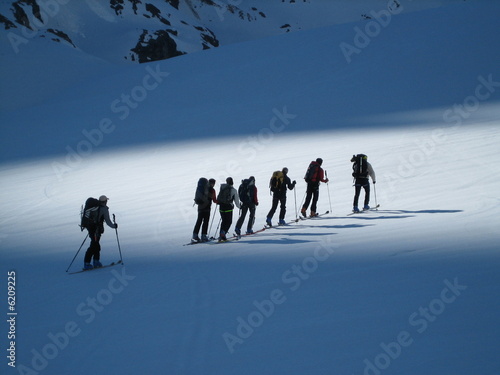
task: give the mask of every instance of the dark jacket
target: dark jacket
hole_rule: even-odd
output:
[[[295,185],[292,183],[290,178],[286,175],[284,175],[284,179],[282,184],[278,187],[278,189],[273,191],[273,195],[276,197],[281,197],[286,196],[287,190],[288,189],[292,191]]]

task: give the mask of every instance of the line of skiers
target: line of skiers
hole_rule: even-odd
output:
[[[234,206],[242,210],[235,226],[235,233],[239,236],[248,212],[249,214],[246,230],[247,235],[253,233],[256,209],[259,203],[255,183],[255,179],[252,175],[247,179],[243,179],[237,191],[234,187],[234,180],[230,177],[222,184],[217,195],[214,188],[216,181],[212,179],[200,178],[198,184],[195,195],[195,203],[198,207],[198,217],[193,231],[192,242],[209,242],[208,238],[210,217],[212,202],[219,206],[220,222],[219,241],[227,241],[227,234],[232,224]],[[102,267],[100,260],[100,238],[104,231],[104,223],[116,230],[119,225],[110,219],[107,196],[103,195],[98,199],[92,198],[87,199],[81,213],[81,230],[87,229],[91,242],[85,254],[84,261],[84,269],[89,269]],[[275,171],[272,175],[269,185],[272,196],[272,206],[266,217],[266,224],[272,227],[272,219],[280,204],[278,225],[285,225],[287,190],[294,190],[297,183],[288,177],[288,168],[284,167],[281,171]],[[317,204],[319,197],[319,187],[321,182],[328,183],[326,173],[321,166],[323,161],[320,157],[309,164],[306,174],[304,178],[307,184],[305,199],[300,211],[302,216],[307,217],[306,209],[311,208],[309,217],[317,216]],[[353,202],[353,212],[359,212],[358,202],[362,187],[365,193],[363,210],[369,209],[370,193],[369,177],[376,183],[375,173],[365,154],[359,154],[352,157],[355,194]],[[198,236],[201,229],[201,238]],[[80,248],[84,245],[85,239]]]
[[[218,241],[225,241],[233,220],[233,212],[235,207],[241,210],[235,226],[235,232],[239,237],[248,212],[249,216],[246,228],[246,234],[252,234],[255,218],[256,208],[259,204],[255,176],[251,176],[247,179],[243,179],[237,191],[232,177],[228,177],[225,183],[221,184],[218,195],[214,188],[216,181],[212,179],[200,178],[196,189],[194,202],[198,207],[198,217],[193,231],[192,242],[208,242],[209,223],[212,203],[219,205],[220,220]],[[288,168],[284,167],[281,171],[274,171],[270,180],[269,185],[272,196],[272,206],[266,217],[266,224],[272,227],[272,219],[279,205],[280,209],[278,219],[278,225],[285,225],[287,190],[294,190],[297,181],[291,181],[288,175]],[[300,211],[302,216],[307,217],[307,210],[310,204],[310,217],[317,216],[317,204],[319,197],[319,187],[321,182],[328,183],[329,181],[322,167],[323,161],[320,157],[310,163],[304,177],[307,184],[305,199]],[[365,154],[359,154],[352,157],[355,194],[353,202],[353,212],[359,212],[358,204],[361,188],[365,190],[364,210],[369,209],[370,192],[369,177],[376,183],[374,171]],[[201,238],[199,235],[201,228]]]

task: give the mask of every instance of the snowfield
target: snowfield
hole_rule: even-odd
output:
[[[61,64],[52,71],[32,57],[30,74],[41,78],[20,86],[9,104],[9,93],[2,88],[0,188],[0,265],[4,277],[1,374],[168,374],[191,375],[321,374],[492,375],[500,373],[498,354],[500,339],[499,209],[500,75],[497,22],[500,3],[469,1],[414,13],[398,14],[363,47],[354,45],[357,30],[365,30],[367,20],[247,42],[144,65],[116,65],[95,60],[87,65],[72,51],[68,61],[80,61],[82,72],[67,85],[55,80],[56,87],[42,85],[71,68],[64,64],[65,50],[61,50]],[[197,215],[193,200],[198,177],[216,178],[216,190],[229,175],[237,182],[254,175],[260,200],[254,229],[261,229],[272,203],[268,185],[272,172],[286,166],[297,187],[288,193],[287,220],[294,220],[305,193],[304,174],[310,161],[322,157],[330,182],[321,185],[318,211],[330,214],[275,228],[228,243],[188,246]],[[107,227],[101,241],[103,264],[119,260],[118,238],[124,265],[70,275],[66,271],[86,235],[78,229],[80,209],[87,197],[107,194],[111,214],[117,215],[118,231]],[[353,193],[350,158],[365,152],[377,175],[370,205],[381,204],[378,210],[351,216]],[[347,42],[359,49],[348,63],[340,45]],[[68,271],[81,269],[86,242]],[[26,48],[42,56],[42,49],[31,43]],[[210,235],[214,235],[220,217],[216,212]],[[29,105],[19,99],[25,91]]]

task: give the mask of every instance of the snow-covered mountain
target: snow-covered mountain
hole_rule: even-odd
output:
[[[10,46],[16,53],[21,51],[25,43],[45,38],[82,51],[95,56],[117,62],[123,59],[141,62],[155,61],[228,44],[294,31],[346,22],[363,18],[370,18],[370,10],[382,6],[393,10],[404,6],[398,0],[382,1],[365,0],[356,2],[313,0],[276,0],[272,1],[252,0],[239,1],[229,0],[158,0],[142,1],[138,0],[106,1],[89,0],[81,1],[54,0],[50,1],[34,0],[13,0],[0,2],[0,22],[3,26],[3,37],[8,39]],[[442,5],[443,0],[404,5],[406,11]]]
[[[52,28],[69,36],[72,42],[54,42],[42,32],[27,34],[16,53],[7,35],[22,28],[2,30],[0,106],[0,271],[4,279],[0,346],[4,352],[0,373],[9,375],[150,374],[206,375],[322,374],[493,375],[498,373],[500,285],[498,167],[500,163],[500,57],[498,25],[499,2],[474,0],[430,7],[431,2],[399,1],[400,7],[389,10],[387,1],[346,1],[341,11],[353,17],[324,27],[257,38],[249,28],[265,19],[241,22],[241,34],[230,39],[240,18],[227,11],[225,20],[206,25],[209,4],[191,2],[195,14],[179,1],[178,8],[191,16],[189,24],[211,29],[220,47],[143,64],[124,58],[147,22],[161,23],[158,17],[144,18],[146,4],[137,2],[137,17],[129,2],[113,1],[114,9],[97,7],[106,2],[46,0],[68,11]],[[228,175],[237,183],[253,174],[260,194],[254,229],[261,228],[272,202],[267,185],[273,171],[287,166],[297,185],[288,195],[286,219],[295,219],[306,192],[303,176],[310,161],[322,156],[330,181],[321,185],[318,211],[331,213],[222,244],[183,246],[190,240],[197,213],[192,203],[198,177],[216,178],[216,190]],[[110,210],[119,224],[117,232],[107,227],[101,241],[104,264],[123,258],[123,266],[70,275],[65,272],[81,269],[88,241],[78,227],[80,208],[87,197],[108,194]],[[351,216],[353,193],[350,158],[356,153],[366,153],[377,175],[370,203],[380,203],[379,210]],[[270,3],[278,9],[293,9],[331,2],[242,1],[231,3],[244,11],[254,7],[271,19]],[[176,2],[157,3],[161,16],[173,24]],[[95,36],[91,44],[62,27],[63,22]],[[210,235],[217,235],[219,215],[213,207]],[[2,14],[16,24],[10,12],[12,1],[2,3]],[[35,2],[19,0],[16,4],[27,12]],[[137,31],[118,20],[138,21]],[[428,9],[414,13],[407,10],[425,4]],[[192,36],[199,44],[200,30]]]

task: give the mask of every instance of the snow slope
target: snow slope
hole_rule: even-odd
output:
[[[16,272],[16,321],[3,323],[2,349],[15,348],[15,369],[8,366],[10,359],[4,357],[1,374],[145,374],[498,374],[499,284],[497,168],[500,159],[498,35],[494,32],[499,5],[475,1],[396,17],[348,64],[339,46],[354,41],[356,30],[368,24],[359,22],[241,44],[146,65],[106,69],[107,64],[91,66],[86,79],[76,80],[62,94],[48,95],[38,106],[3,111],[0,176],[0,262],[5,283],[2,307],[7,321],[7,272]],[[306,190],[302,178],[309,161],[322,156],[331,183],[321,186],[319,211],[332,210],[331,214],[223,244],[187,246],[197,211],[192,205],[195,184],[200,176],[217,178],[217,186],[230,174],[236,181],[255,175],[260,199],[255,227],[259,229],[272,202],[266,186],[272,171],[287,166],[299,185],[288,196],[288,219],[294,218]],[[89,195],[108,194],[110,211],[116,215],[124,266],[73,275],[64,273],[85,237],[78,229],[79,207]],[[349,217],[352,201],[351,154],[365,152],[377,172],[376,197],[380,210]],[[101,241],[104,263],[119,259],[116,234],[108,227]],[[81,268],[85,245],[70,270]],[[14,328],[15,340],[6,336]]]

